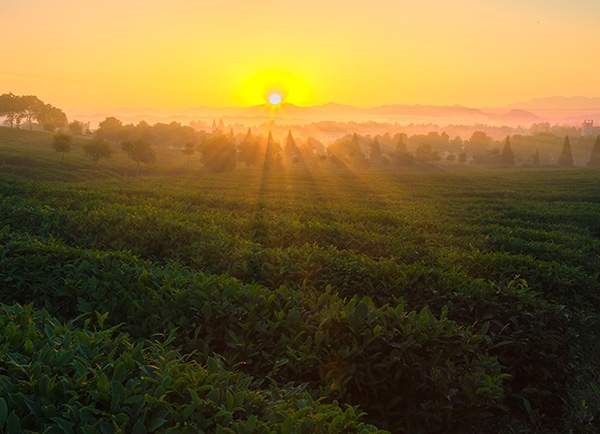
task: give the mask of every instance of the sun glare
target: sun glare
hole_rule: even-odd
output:
[[[283,101],[283,97],[280,93],[274,92],[269,94],[267,99],[270,105],[278,105],[282,103]]]
[[[250,105],[267,103],[272,106],[278,106],[284,102],[288,102],[294,104],[303,104],[310,103],[310,93],[308,84],[296,75],[283,71],[267,71],[252,75],[244,80],[240,87],[238,94],[243,102]]]

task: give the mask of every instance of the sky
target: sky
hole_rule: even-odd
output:
[[[151,108],[169,110],[208,106],[213,107],[248,106],[266,103],[274,92],[286,102],[302,106],[336,103],[365,107],[393,104],[463,105],[469,107],[498,107],[535,98],[554,96],[600,97],[600,25],[600,0],[369,0],[210,0],[1,0],[0,5],[0,93],[36,95],[45,102],[63,109]]]

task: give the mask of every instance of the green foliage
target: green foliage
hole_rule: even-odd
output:
[[[97,136],[91,142],[87,143],[82,147],[85,153],[93,162],[96,168],[98,163],[101,159],[109,158],[112,153],[112,149],[109,143],[105,140],[100,137],[102,136]]]
[[[588,167],[600,167],[600,135],[598,135],[595,142],[588,161],[587,164]]]
[[[112,342],[120,336],[134,348],[141,345],[149,365],[158,367],[171,352],[183,371],[222,368],[230,380],[209,415],[224,429],[252,430],[262,422],[276,432],[316,432],[358,426],[356,406],[367,413],[365,420],[396,432],[502,432],[565,431],[591,427],[596,399],[589,379],[597,378],[600,233],[600,174],[589,169],[517,171],[388,175],[334,175],[229,173],[196,180],[185,177],[147,179],[143,182],[82,184],[35,183],[5,179],[0,184],[0,295],[5,303],[36,304],[27,314],[33,317],[44,307],[75,335],[110,332]],[[268,409],[281,404],[314,423],[301,431],[285,418],[233,410],[246,380]],[[111,397],[103,414],[125,431],[167,430],[184,420],[160,415],[150,427],[139,416],[116,420],[120,410],[110,411]],[[167,393],[155,411],[165,411],[168,402],[179,414],[198,411],[185,379],[177,391]],[[2,396],[0,410],[13,429],[44,430],[36,426]],[[106,370],[99,371],[92,393],[112,392],[112,378]],[[49,418],[55,427],[77,430],[70,412]],[[39,352],[35,338],[20,337],[20,353],[27,355]],[[308,410],[285,391],[298,390],[298,400],[314,402]],[[218,374],[197,387],[215,386]],[[242,424],[233,429],[216,417]],[[171,368],[172,385],[180,374]],[[90,315],[98,325],[90,329]]]
[[[71,151],[72,147],[71,145],[72,141],[72,137],[70,134],[59,132],[54,135],[51,145],[54,150],[59,153],[62,153],[62,159],[64,162],[64,154]]]
[[[573,166],[573,157],[571,149],[569,137],[566,135],[562,149],[558,157],[557,164],[559,166],[567,167],[569,166]]]
[[[237,151],[235,142],[227,136],[223,134],[219,134],[207,139],[201,144],[200,148],[202,155],[204,165],[212,172],[218,173],[231,171],[236,167]]]
[[[510,140],[509,136],[507,136],[502,151],[500,158],[500,164],[506,166],[514,166],[515,162],[514,155],[510,144]]]
[[[7,119],[11,128],[14,126],[19,127],[23,119],[27,120],[30,131],[32,129],[34,119],[47,130],[52,131],[67,124],[67,118],[62,110],[45,103],[35,96],[31,95],[26,95],[20,96],[10,93],[0,95],[0,116]]]
[[[33,309],[31,305],[0,306],[0,346],[3,356],[0,362],[0,428],[5,432],[84,432],[89,433],[184,432],[301,433],[324,432],[355,432],[359,433],[382,432],[357,420],[360,416],[355,407],[341,406],[336,402],[326,404],[314,399],[301,387],[272,385],[264,390],[256,388],[251,377],[227,370],[219,359],[208,358],[204,366],[170,348],[168,336],[165,342],[143,340],[134,342],[117,328],[103,328],[106,315],[95,314],[97,325],[92,326],[92,318],[86,314],[83,326],[75,326],[72,322],[60,323],[45,312]]]

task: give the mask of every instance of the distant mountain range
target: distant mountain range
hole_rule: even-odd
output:
[[[530,110],[593,110],[600,111],[600,97],[591,98],[579,96],[569,97],[556,96],[552,97],[536,98],[525,102],[515,103],[506,107],[517,109]]]
[[[154,109],[119,109],[103,112],[67,112],[69,118],[91,123],[92,128],[108,116],[115,116],[125,123],[138,123],[141,119],[151,123],[176,121],[186,124],[194,120],[208,121],[225,119],[230,123],[236,122],[248,125],[255,125],[270,121],[280,124],[290,124],[323,121],[350,121],[363,122],[370,121],[409,124],[434,123],[440,125],[467,125],[480,124],[515,127],[519,126],[528,127],[533,123],[543,122],[579,124],[585,119],[591,119],[600,124],[600,98],[572,97],[540,98],[496,108],[471,108],[458,105],[448,106],[426,105],[384,105],[372,108],[362,108],[334,103],[303,107],[285,103],[275,107],[265,104],[248,107],[232,107],[216,108],[204,106],[175,111],[162,111]]]

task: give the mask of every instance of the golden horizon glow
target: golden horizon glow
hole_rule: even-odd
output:
[[[97,2],[27,0],[0,3],[0,26],[10,43],[4,45],[0,70],[0,93],[32,94],[53,105],[69,109],[134,108],[181,109],[202,106],[248,106],[264,104],[270,94],[279,93],[285,102],[303,106],[335,102],[369,108],[386,104],[429,104],[480,107],[499,106],[545,96],[600,96],[600,64],[595,57],[600,50],[600,29],[595,22],[600,13],[600,3],[596,0],[563,1],[549,0],[486,2],[471,0],[412,2],[377,0],[372,4],[334,0],[325,3],[315,0],[276,2],[270,0],[213,2],[147,0],[139,4],[108,0]]]

